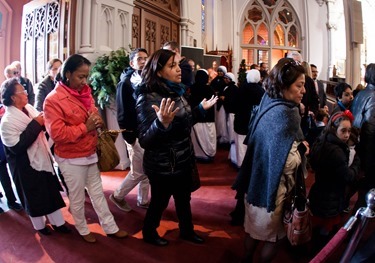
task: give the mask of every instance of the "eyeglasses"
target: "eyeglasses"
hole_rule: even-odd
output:
[[[24,94],[28,95],[28,94],[27,90],[22,90],[24,91],[18,91],[14,93],[16,94],[20,94],[24,93]]]
[[[137,60],[139,62],[143,61],[147,61],[148,57],[138,57]]]
[[[13,74],[19,74],[19,72],[18,71],[14,71]]]

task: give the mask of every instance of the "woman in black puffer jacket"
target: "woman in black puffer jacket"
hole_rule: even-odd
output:
[[[347,206],[346,192],[346,187],[359,179],[360,160],[357,154],[354,157],[353,162],[349,165],[349,157],[350,151],[347,143],[349,139],[353,117],[349,111],[335,113],[331,118],[321,137],[315,143],[312,148],[310,155],[310,162],[312,167],[315,172],[315,183],[313,184],[309,194],[310,206],[312,212],[314,216],[314,221],[316,226],[322,228],[321,233],[327,234],[332,232],[336,226],[340,223],[341,219],[340,215]]]
[[[139,135],[139,142],[145,150],[143,164],[145,174],[149,177],[151,188],[151,201],[145,217],[143,232],[143,241],[160,246],[164,246],[168,244],[167,240],[159,236],[156,230],[159,225],[163,212],[168,205],[170,197],[174,197],[177,215],[179,220],[180,238],[196,243],[204,243],[203,239],[194,232],[190,204],[192,180],[192,171],[195,166],[194,152],[190,137],[191,129],[198,114],[203,114],[217,102],[217,96],[208,100],[204,99],[199,105],[192,110],[185,97],[185,88],[181,81],[181,70],[179,66],[180,55],[168,50],[157,50],[150,58],[143,70],[142,74],[143,82],[136,91],[138,96],[136,105]]]

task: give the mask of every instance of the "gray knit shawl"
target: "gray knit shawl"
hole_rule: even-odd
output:
[[[283,99],[271,99],[266,92],[263,97],[254,119],[251,123],[249,129],[248,148],[240,171],[238,177],[239,183],[246,184],[241,186],[246,188],[248,202],[255,206],[267,208],[268,212],[274,211],[275,207],[277,191],[282,173],[290,150],[294,141],[303,141],[303,134],[300,125],[301,120],[297,104]]]

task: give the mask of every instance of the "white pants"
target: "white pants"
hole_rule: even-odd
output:
[[[51,224],[57,226],[61,226],[66,223],[65,222],[62,213],[60,209],[59,209],[54,212],[46,215],[44,216],[33,217],[29,216],[35,230],[41,230],[45,228],[46,224],[46,216]]]
[[[245,155],[246,153],[247,147],[248,146],[243,143],[246,137],[246,135],[242,135],[235,133],[234,140],[235,138],[235,142],[237,161],[237,166],[240,167],[241,167]]]
[[[227,115],[227,126],[229,142],[232,143],[233,143],[235,139],[234,140],[235,135],[234,126],[234,115],[235,117],[234,113],[230,113],[228,114]]]
[[[150,186],[148,178],[144,173],[143,168],[143,161],[144,149],[140,145],[137,138],[133,146],[125,141],[127,148],[129,156],[130,164],[130,170],[129,172],[119,187],[114,191],[114,195],[116,199],[122,199],[138,184],[138,194],[137,199],[138,203],[143,204],[148,203],[148,199],[149,191]]]
[[[224,109],[224,105],[223,107],[222,105],[219,111],[216,110],[216,106],[215,109],[215,117],[216,131],[218,139],[218,143],[228,143],[230,142],[229,137],[227,125],[227,115]]]
[[[75,226],[80,235],[86,235],[90,233],[85,217],[85,188],[86,188],[91,200],[94,209],[99,219],[100,224],[106,234],[111,234],[116,233],[119,229],[110,211],[105,197],[103,191],[101,178],[97,163],[86,165],[75,165],[64,163],[59,163],[59,166],[69,190],[70,211],[75,222]]]

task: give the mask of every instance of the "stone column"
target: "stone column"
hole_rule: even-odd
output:
[[[92,48],[91,39],[91,32],[92,28],[91,19],[91,1],[93,0],[83,0],[82,12],[81,31],[81,43],[79,51],[79,53],[93,53],[94,49]]]

